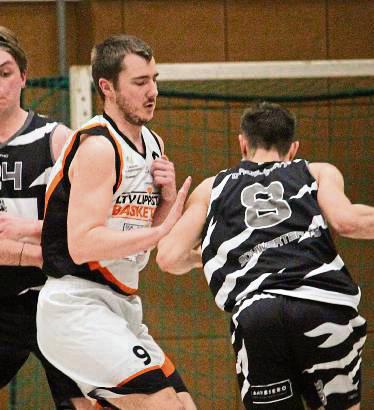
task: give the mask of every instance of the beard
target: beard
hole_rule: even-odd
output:
[[[116,104],[123,115],[124,119],[128,122],[133,125],[140,126],[144,125],[150,121],[153,117],[153,113],[149,116],[143,116],[136,114],[136,108],[131,104],[127,98],[123,96],[116,92]]]

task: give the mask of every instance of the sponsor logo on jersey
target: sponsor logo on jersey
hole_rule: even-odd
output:
[[[112,211],[112,216],[114,217],[135,219],[147,221],[152,221],[155,211],[160,199],[159,193],[152,192],[152,187],[148,187],[147,192],[140,192],[122,193],[117,199]]]
[[[303,237],[313,238],[317,238],[321,236],[321,232],[318,227],[314,227],[308,231],[292,231],[282,235],[267,242],[263,242],[258,244],[252,249],[246,252],[239,257],[239,262],[242,268],[248,263],[255,254],[260,254],[268,249],[281,247],[286,245]]]
[[[261,404],[281,401],[293,396],[292,387],[290,380],[285,380],[276,383],[265,385],[252,385],[250,388],[250,392],[253,403]]]

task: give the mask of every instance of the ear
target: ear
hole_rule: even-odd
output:
[[[242,156],[243,159],[247,157],[249,151],[248,147],[248,143],[246,138],[244,135],[240,134],[239,133],[238,137],[240,148]]]
[[[27,77],[27,73],[26,71],[22,73],[21,74],[22,84],[22,88],[25,88],[26,86]]]
[[[287,160],[289,160],[289,161],[294,159],[298,150],[299,146],[299,141],[293,141],[291,145],[289,150],[287,154]]]
[[[104,78],[100,78],[98,84],[105,97],[109,97],[112,93],[113,91],[113,87],[112,83],[108,80]]]

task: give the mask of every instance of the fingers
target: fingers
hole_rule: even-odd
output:
[[[177,201],[179,206],[183,206],[186,200],[191,184],[192,180],[191,176],[190,176],[188,177],[187,177],[182,186],[179,190],[177,196],[177,198],[176,203]]]
[[[181,191],[187,195],[191,185],[192,181],[192,177],[190,176],[188,176],[184,182],[182,186],[179,191],[180,193]]]
[[[173,170],[174,172],[174,164],[170,161],[169,161],[167,156],[165,155],[164,154],[161,158],[157,158],[152,162],[151,171],[152,173],[157,170]]]

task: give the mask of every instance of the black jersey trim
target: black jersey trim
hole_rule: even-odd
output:
[[[122,132],[120,130],[114,121],[109,115],[104,112],[103,114],[103,118],[106,119],[115,130],[124,140],[130,147],[144,159],[146,158],[147,150],[146,151],[146,146],[143,135],[141,132],[141,137],[143,149],[144,153],[139,152],[137,148],[133,142]]]
[[[27,117],[24,122],[20,129],[17,130],[9,139],[2,143],[0,143],[0,149],[6,146],[17,137],[20,135],[24,134],[24,133],[30,125],[35,116],[35,113],[31,110],[29,110]],[[47,120],[46,123],[48,122]]]
[[[154,133],[151,129],[147,128],[148,130],[154,138],[157,144],[157,145],[159,148],[161,154],[162,156],[163,152],[159,141],[158,135],[157,137],[156,133]]]

